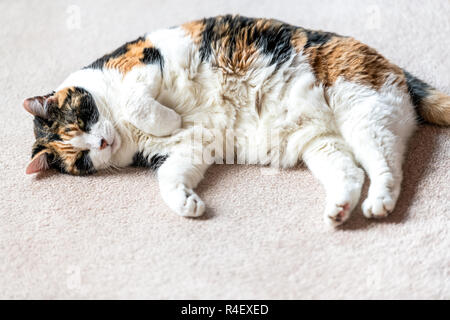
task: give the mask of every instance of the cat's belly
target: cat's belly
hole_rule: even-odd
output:
[[[228,77],[226,81],[212,72],[202,75],[203,82],[197,79],[188,86],[184,86],[188,81],[180,77],[176,78],[181,83],[161,93],[158,99],[161,103],[176,110],[183,117],[183,128],[190,130],[194,127],[202,127],[215,137],[215,143],[223,146],[223,158],[240,163],[261,164],[270,164],[283,167],[290,167],[298,162],[301,148],[322,131],[316,124],[330,119],[330,113],[322,89],[315,86],[315,77],[300,63],[297,68],[290,67],[287,71],[281,68],[275,73],[272,68],[263,76],[244,79]],[[212,139],[208,139],[202,143],[210,145]]]
[[[235,140],[235,147],[236,159],[239,163],[262,164],[269,164],[273,166],[290,167],[298,163],[303,147],[316,137],[320,135],[334,130],[333,121],[333,114],[328,106],[323,89],[314,85],[314,77],[310,74],[299,71],[289,78],[288,82],[283,80],[286,75],[268,87],[253,91],[248,94],[246,104],[241,101],[234,101],[236,116],[232,129]]]

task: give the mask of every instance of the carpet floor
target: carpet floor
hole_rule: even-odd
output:
[[[70,73],[145,32],[207,16],[229,13],[258,17],[273,17],[293,24],[350,35],[372,46],[394,62],[446,93],[450,93],[450,1],[440,1],[272,1],[268,0],[186,1],[158,0],[121,2],[76,0],[65,1],[0,1],[1,38],[0,55],[1,125],[0,146],[0,299],[131,298],[188,299],[377,299],[450,299],[450,239],[449,235],[450,193],[450,130],[423,124],[411,140],[404,166],[405,175],[402,192],[395,211],[384,221],[365,220],[359,207],[342,230],[330,230],[323,224],[324,191],[308,170],[301,166],[291,170],[275,171],[255,166],[215,165],[209,169],[197,191],[207,205],[207,214],[199,219],[183,219],[171,213],[160,197],[155,175],[143,169],[126,169],[117,174],[101,173],[88,177],[76,177],[49,172],[36,176],[24,175],[33,142],[32,119],[20,106],[24,98],[50,92]]]

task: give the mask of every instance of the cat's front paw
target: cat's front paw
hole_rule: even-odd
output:
[[[205,208],[205,204],[195,192],[191,189],[186,188],[182,186],[171,190],[164,193],[163,197],[166,202],[173,211],[179,215],[185,217],[198,217],[204,214]]]
[[[205,210],[205,206],[204,202],[200,199],[198,195],[194,193],[190,194],[186,194],[184,203],[180,208],[180,209],[177,213],[182,216],[189,217],[197,217],[202,216]]]

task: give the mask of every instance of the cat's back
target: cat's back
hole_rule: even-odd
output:
[[[164,84],[161,96],[162,102],[174,107],[180,112],[195,110],[199,112],[207,112],[212,109],[217,113],[215,106],[221,105],[227,113],[235,112],[237,117],[258,117],[269,109],[276,111],[277,106],[272,106],[271,100],[285,105],[295,82],[304,75],[310,78],[309,64],[300,52],[305,48],[338,36],[332,33],[314,32],[273,19],[251,18],[235,15],[225,15],[188,22],[180,26],[150,33],[147,37],[160,51],[167,62],[164,67]],[[181,100],[191,106],[182,107],[178,105]]]
[[[360,92],[373,94],[391,79],[390,84],[406,87],[405,78],[401,69],[391,64],[373,49],[352,38],[338,35],[334,33],[310,30],[271,19],[225,15],[193,21],[179,26],[155,31],[126,44],[95,62],[86,68],[100,70],[105,74],[112,74],[119,86],[117,91],[127,98],[134,95],[134,89],[143,83],[149,85],[154,99],[178,112],[183,118],[183,128],[197,124],[214,129],[233,129],[236,136],[250,139],[249,144],[256,145],[262,143],[262,132],[274,129],[286,142],[291,135],[306,136],[320,127],[333,127],[333,102],[340,99],[336,96],[341,92],[346,93],[356,87],[347,84],[355,84]],[[329,94],[328,90],[335,90],[335,94]],[[337,90],[340,84],[343,90]]]
[[[248,72],[250,68],[255,67],[255,63],[258,58],[263,58],[266,60],[263,66],[279,65],[285,62],[290,58],[292,51],[292,40],[296,32],[299,28],[273,19],[255,18],[250,18],[237,15],[224,15],[190,22],[182,25],[181,27],[190,37],[198,47],[200,58],[202,62],[211,62],[214,67],[229,75],[238,75],[243,76]]]
[[[147,73],[161,73],[162,84],[157,95],[158,100],[183,115],[187,123],[204,122],[205,115],[221,115],[237,121],[225,121],[228,127],[239,125],[239,121],[258,124],[262,122],[269,123],[268,115],[282,121],[287,111],[294,114],[287,121],[296,121],[301,111],[301,102],[313,98],[308,88],[317,87],[327,90],[333,87],[340,78],[378,90],[392,74],[399,79],[399,83],[404,79],[401,69],[391,64],[374,50],[352,38],[338,35],[334,33],[310,30],[272,19],[250,18],[237,15],[226,15],[197,20],[174,27],[155,31],[128,43],[93,63],[88,68],[118,71],[117,79],[149,79],[151,83],[155,78],[147,77]]]

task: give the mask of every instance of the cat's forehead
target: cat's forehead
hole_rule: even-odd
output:
[[[48,140],[68,140],[63,137],[68,136],[72,137],[71,133],[79,130],[84,131],[88,130],[90,126],[98,121],[99,115],[94,99],[88,91],[82,88],[76,87],[67,87],[52,93],[50,97],[45,101],[46,117],[35,116],[34,125],[36,138],[48,138]]]
[[[58,107],[62,110],[66,108],[71,109],[76,109],[80,108],[87,103],[92,103],[92,98],[88,91],[78,87],[67,87],[60,90],[54,93],[52,101],[56,103]]]

